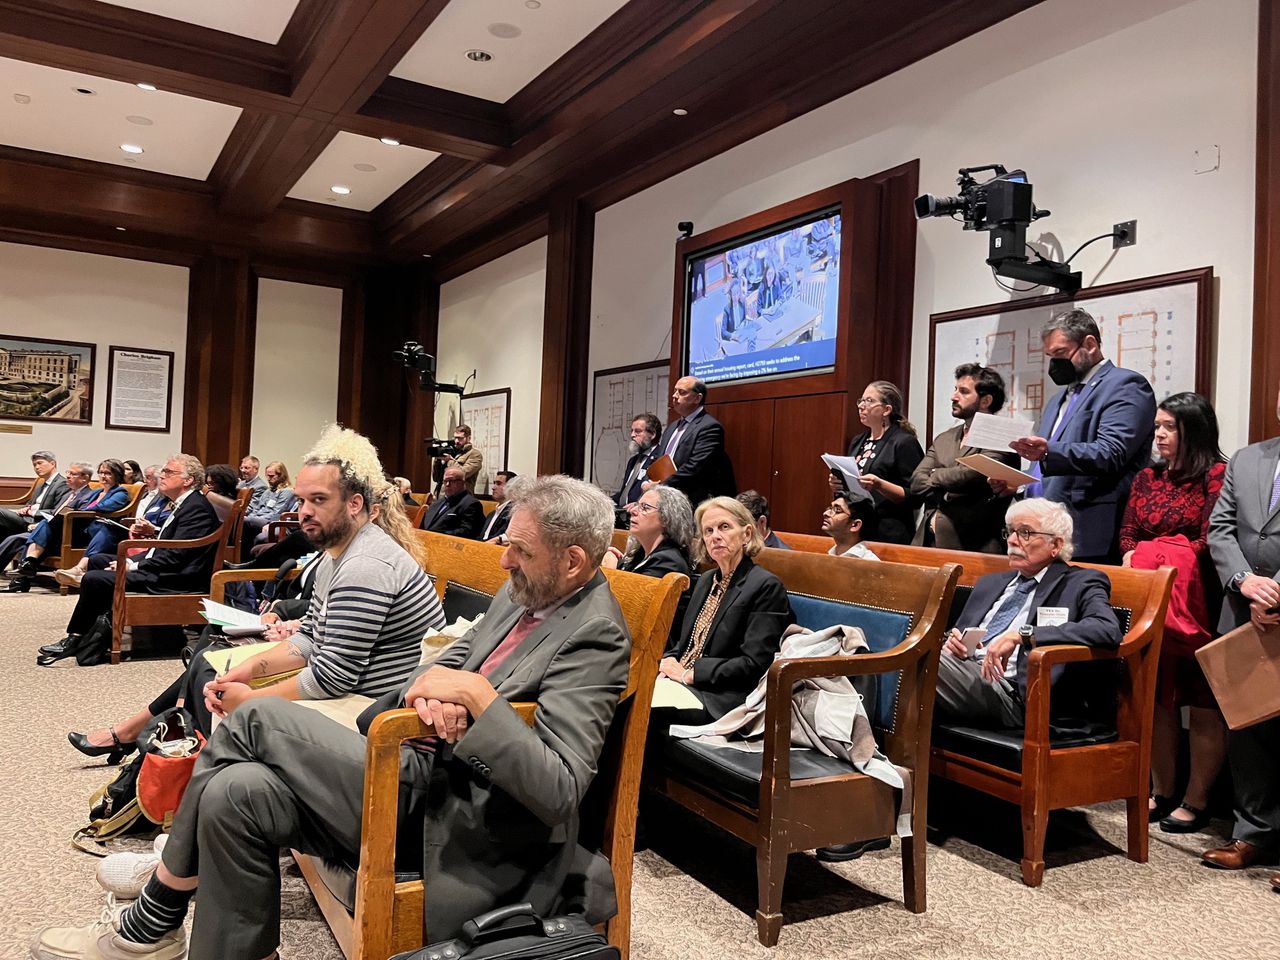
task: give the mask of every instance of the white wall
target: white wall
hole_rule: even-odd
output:
[[[1076,260],[1086,286],[1210,265],[1219,279],[1215,400],[1228,453],[1245,442],[1251,329],[1257,18],[1257,0],[1047,0],[1024,13],[600,212],[596,221],[590,366],[592,370],[668,356],[676,222],[691,219],[700,232],[838,182],[920,158],[922,192],[953,194],[957,167],[998,162],[1027,169],[1037,204],[1054,212],[1029,230],[1028,240],[1057,238],[1067,252],[1122,220],[1139,220],[1139,244],[1112,254],[1105,241],[1092,246]],[[909,401],[911,418],[923,423],[927,396],[928,317],[931,313],[1009,299],[985,267],[986,241],[947,219],[920,223]],[[1210,143],[1221,146],[1221,170],[1193,175],[1193,150]]]
[[[509,456],[506,465],[485,464],[488,471],[507,468],[519,474],[536,472],[537,460],[547,245],[545,237],[443,285],[440,294],[437,373],[439,381],[462,383],[476,370],[476,378],[468,387],[469,394],[507,387],[512,388]],[[458,398],[442,394],[435,412],[435,437],[447,437],[458,420]]]
[[[47,448],[57,455],[61,468],[74,459],[94,464],[109,457],[135,459],[145,466],[179,450],[182,436],[188,285],[188,270],[183,267],[0,242],[0,334],[96,343],[93,420],[91,425],[6,420],[10,424],[33,427],[32,435],[0,434],[0,476],[30,476],[30,452]],[[109,345],[172,351],[175,357],[170,433],[105,429]]]
[[[265,464],[271,460],[284,461],[291,476],[296,476],[303,454],[312,447],[323,426],[336,420],[342,304],[342,289],[266,279],[259,280],[252,411],[251,452]]]

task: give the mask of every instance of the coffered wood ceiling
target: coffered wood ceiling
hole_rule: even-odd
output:
[[[198,166],[122,165],[113,153],[118,117],[103,118],[102,152],[71,148],[62,134],[19,139],[0,128],[0,217],[0,238],[65,244],[80,239],[176,260],[218,247],[331,264],[412,261],[429,253],[439,278],[456,275],[544,233],[551,205],[574,198],[597,210],[1034,5],[1037,0],[634,0],[597,4],[583,0],[483,0],[237,0],[229,3],[78,0],[0,0],[0,57],[123,84],[149,83],[220,110],[240,109],[230,133],[213,131],[222,144],[205,180]],[[482,36],[507,79],[477,84],[440,68],[437,60],[474,48]],[[361,191],[335,199],[323,194],[339,174],[359,180]],[[160,154],[180,125],[157,123],[149,129]],[[561,45],[548,42],[537,16],[561,25]],[[416,149],[391,159],[382,136]],[[6,117],[20,89],[1,89]],[[12,88],[19,79],[0,68],[0,86]],[[534,78],[502,102],[495,101],[527,76]],[[440,87],[417,82],[410,76],[438,76]],[[583,36],[563,54],[563,35]],[[432,50],[436,66],[423,66],[422,49]],[[599,23],[600,5],[617,10]],[[281,7],[293,9],[281,29]]]

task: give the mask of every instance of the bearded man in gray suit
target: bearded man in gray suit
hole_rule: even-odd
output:
[[[1221,492],[1210,517],[1208,542],[1216,570],[1225,590],[1219,630],[1224,633],[1251,621],[1260,631],[1280,630],[1280,492],[1280,437],[1242,448],[1229,460]],[[1241,869],[1258,862],[1274,862],[1280,854],[1280,761],[1275,746],[1280,737],[1280,717],[1229,732],[1228,749],[1235,794],[1235,823],[1231,844],[1204,852],[1204,861],[1223,869]],[[1280,890],[1280,874],[1271,878],[1272,886]],[[1276,415],[1280,419],[1280,395]]]
[[[377,702],[361,717],[362,727],[379,711],[405,704],[433,726],[436,735],[401,752],[399,834],[422,837],[418,863],[425,879],[424,930],[433,941],[457,937],[464,921],[498,906],[528,901],[542,915],[575,907],[595,924],[616,912],[612,876],[604,858],[578,847],[578,815],[628,675],[630,640],[623,616],[598,566],[612,534],[613,504],[601,491],[579,480],[555,475],[528,481],[513,492],[510,544],[501,561],[511,576],[482,621],[432,665],[419,670],[401,690]],[[358,862],[365,751],[363,736],[285,700],[250,700],[232,712],[202,752],[155,875],[134,904],[87,928],[50,928],[36,936],[33,957],[180,957],[185,946],[182,921],[198,883],[200,902],[189,943],[191,960],[271,957],[279,942],[279,848],[292,848],[349,863]],[[535,724],[526,726],[509,704],[536,701]]]

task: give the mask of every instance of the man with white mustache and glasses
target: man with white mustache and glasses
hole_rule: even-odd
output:
[[[936,714],[940,720],[990,728],[1022,728],[1025,718],[1026,652],[1037,645],[1072,644],[1113,648],[1121,644],[1122,632],[1110,602],[1110,581],[1102,572],[1069,565],[1072,554],[1073,521],[1065,506],[1041,498],[1016,502],[1007,510],[1004,533],[1011,572],[990,574],[979,579],[942,648],[937,685]],[[1087,663],[1053,668],[1051,701],[1055,725],[1076,726],[1109,719],[1099,713],[1108,697],[1114,705],[1114,687]]]

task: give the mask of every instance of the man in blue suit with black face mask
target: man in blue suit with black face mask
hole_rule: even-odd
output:
[[[1042,330],[1042,348],[1049,361],[1049,377],[1063,388],[1045,403],[1035,436],[1021,438],[1009,446],[1032,464],[1029,471],[1042,479],[1026,487],[1026,497],[1042,497],[1065,505],[1074,519],[1076,560],[1094,562],[1119,562],[1118,531],[1133,476],[1150,461],[1156,403],[1151,385],[1141,374],[1116,366],[1102,355],[1100,331],[1094,318],[1083,309],[1072,309],[1051,319]],[[1005,488],[994,480],[991,484],[1001,493]]]

